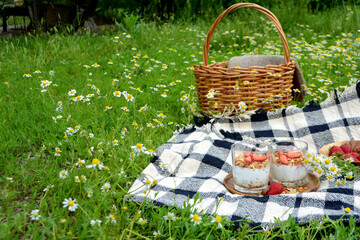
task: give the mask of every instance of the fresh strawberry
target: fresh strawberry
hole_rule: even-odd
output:
[[[350,146],[346,144],[343,145],[339,147],[343,150],[343,151],[345,154],[353,152],[352,151],[352,150]]]
[[[301,157],[302,154],[300,152],[296,152],[292,151],[294,152],[289,152],[286,154],[288,158],[297,158]]]
[[[352,152],[359,152],[360,148],[360,147],[354,147],[352,150]]]
[[[245,155],[244,161],[247,163],[252,163],[252,159],[250,155],[246,156]]]
[[[244,157],[248,157],[248,156],[252,157],[252,154],[249,152],[244,152]]]
[[[257,161],[264,161],[268,158],[267,157],[266,155],[261,155],[253,154],[252,156],[252,160]]]
[[[287,165],[288,165],[288,157],[285,155],[279,155],[279,159],[282,164]]]
[[[267,194],[270,195],[276,195],[282,193],[282,192],[284,189],[283,185],[282,184],[277,182],[273,182],[270,186]]]
[[[333,146],[329,151],[329,156],[331,156],[335,153],[344,154],[344,151],[338,146]]]
[[[356,152],[352,152],[351,154],[354,159],[354,157],[357,158],[359,161],[360,159],[360,154]]]
[[[351,158],[356,162],[360,161],[360,159],[358,159],[356,155],[353,155],[353,153],[350,153],[346,154],[344,159],[348,159]]]

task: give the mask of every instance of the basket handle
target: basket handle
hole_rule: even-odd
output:
[[[210,40],[213,33],[215,29],[221,20],[229,13],[241,8],[252,8],[261,12],[265,14],[275,25],[277,29],[282,40],[285,63],[286,64],[290,63],[290,52],[288,44],[284,33],[280,23],[276,17],[271,11],[256,4],[250,3],[238,3],[231,6],[220,14],[218,18],[215,21],[209,30],[203,47],[203,63],[205,66],[208,65],[208,59]]]

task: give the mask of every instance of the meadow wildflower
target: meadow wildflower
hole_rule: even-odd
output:
[[[68,175],[68,171],[66,170],[62,170],[61,172],[60,170],[59,176],[61,179],[65,179]]]
[[[50,70],[49,72],[49,76],[50,74],[51,76],[55,74],[54,70]]]
[[[74,89],[73,89],[69,91],[68,94],[70,96],[75,96],[75,95],[77,91]]]
[[[89,133],[89,137],[92,138],[94,137],[94,134],[93,133]]]
[[[67,134],[71,135],[75,134],[73,133],[75,132],[73,128],[69,127],[68,127],[66,131]]]
[[[112,142],[113,146],[118,146],[118,140],[114,139]]]
[[[43,88],[45,88],[49,86],[52,82],[52,81],[47,80],[43,80],[42,82],[41,80],[41,85],[39,85]]]
[[[113,224],[116,224],[117,222],[115,216],[112,214],[108,214],[110,215],[105,218],[109,220],[107,221],[109,221]]]
[[[91,189],[87,189],[86,192],[87,197],[90,198],[93,196],[93,190]]]
[[[160,238],[162,236],[160,232],[161,231],[155,231],[154,233],[153,231],[154,238]]]
[[[197,225],[201,223],[201,216],[200,216],[197,214],[191,214],[190,217],[192,223],[193,221],[194,225]]]
[[[78,160],[76,164],[75,165],[79,167],[85,164],[86,162],[86,161],[79,158],[78,159]]]
[[[238,106],[241,113],[245,112],[247,108],[247,107],[246,103],[241,101],[241,102],[238,103]]]
[[[75,176],[75,182],[80,182],[80,180],[79,176]]]
[[[176,217],[174,213],[170,212],[168,212],[167,215],[166,215],[162,217],[166,220],[172,221],[176,221]]]
[[[121,97],[121,91],[116,91],[112,94],[116,97]]]
[[[147,150],[143,145],[142,143],[138,143],[134,146],[131,146],[131,147],[134,151],[136,153],[143,153]]]
[[[211,222],[214,223],[216,223],[218,226],[218,228],[222,228],[223,227],[221,221],[222,223],[222,217],[220,216],[216,216],[215,218],[214,216]]]
[[[166,92],[164,92],[160,95],[165,98],[168,97]]]
[[[350,213],[351,212],[351,208],[347,207],[345,209],[345,213]]]
[[[97,219],[95,220],[91,220],[90,223],[91,226],[100,226],[102,222],[101,220]]]
[[[104,192],[108,192],[110,190],[111,186],[112,185],[108,182],[106,182],[101,188],[102,191]]]
[[[81,175],[81,179],[84,183],[85,181],[86,183],[87,179],[85,175]]]
[[[139,218],[138,221],[139,224],[144,225],[147,223],[147,219]]]
[[[68,208],[68,210],[72,212],[76,211],[77,207],[78,209],[78,204],[76,203],[76,199],[68,198],[70,199],[66,199],[61,203],[63,204],[63,208]]]
[[[98,158],[93,158],[91,164],[86,166],[88,168],[94,168],[98,167],[99,170],[103,170],[105,166],[102,164]]]
[[[41,216],[39,212],[41,211],[37,209],[33,210],[32,210],[30,214],[30,219],[34,221],[37,220],[39,220]]]
[[[113,108],[109,106],[106,106],[104,110],[104,111],[108,111],[109,110]]]
[[[351,171],[346,174],[346,178],[350,180],[353,179],[353,172]]]

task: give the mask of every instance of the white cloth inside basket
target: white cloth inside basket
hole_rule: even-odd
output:
[[[254,66],[266,67],[268,65],[276,65],[285,64],[284,60],[284,56],[276,55],[250,55],[246,56],[242,56],[232,57],[229,61],[227,67],[230,68],[234,67],[247,68]],[[295,58],[289,58],[295,62],[295,69],[293,81],[293,89],[298,89],[301,91],[296,98],[300,102],[304,101],[305,92],[304,89],[306,83],[299,65]]]

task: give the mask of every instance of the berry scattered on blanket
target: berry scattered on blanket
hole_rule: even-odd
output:
[[[344,154],[344,151],[338,146],[333,146],[329,151],[329,156],[331,156],[335,153],[342,154]]]
[[[288,157],[284,154],[279,154],[279,159],[282,164],[287,165],[288,165]]]
[[[293,152],[289,152],[286,154],[288,158],[297,158],[301,157],[302,154],[300,152],[296,152],[292,151]]]
[[[354,147],[352,151],[352,152],[356,152],[359,153],[360,151],[360,147]]]
[[[267,193],[267,195],[274,195],[281,194],[283,192],[284,188],[282,184],[277,182],[273,182],[269,187],[269,189]]]
[[[351,147],[349,145],[345,144],[339,147],[343,150],[343,152],[346,154],[353,152],[352,151]]]

